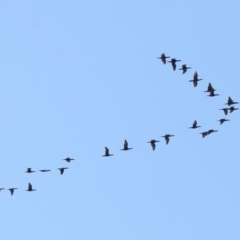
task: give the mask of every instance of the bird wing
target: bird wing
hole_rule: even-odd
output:
[[[228,104],[233,104],[233,101],[230,96],[228,99]]]
[[[151,145],[154,152],[156,146],[155,142],[151,142]]]
[[[223,109],[225,115],[229,114],[228,113],[228,109]]]
[[[126,139],[124,142],[124,149],[128,149],[128,143]]]
[[[166,143],[167,145],[169,142],[169,137],[167,136],[165,137]]]
[[[197,124],[197,123],[196,119],[193,124],[193,128],[196,128]]]
[[[32,191],[30,190],[32,190],[32,186],[30,182],[28,185],[28,190]]]
[[[195,79],[193,82],[194,87],[195,87],[199,84],[198,83]]]
[[[193,76],[193,79],[196,80],[198,79],[198,74],[196,70]]]
[[[109,150],[106,146],[105,148],[105,155],[108,155],[109,154]]]
[[[60,171],[61,176],[62,175],[64,171],[64,169],[62,168],[60,170],[59,168]]]

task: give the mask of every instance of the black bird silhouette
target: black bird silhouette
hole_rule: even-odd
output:
[[[229,108],[228,110],[228,108],[222,108],[224,109],[220,109],[218,110],[223,110],[225,115],[229,114],[228,113]]]
[[[27,173],[32,173],[36,171],[32,171],[31,168],[27,168],[27,172],[26,170]]]
[[[70,162],[74,160],[76,160],[68,157],[64,159],[62,159],[68,162]]]
[[[66,167],[61,167],[63,168],[58,168],[59,171],[60,169],[60,174],[62,175],[63,174],[65,169],[69,169]]]
[[[173,135],[167,134],[163,136],[161,136],[165,138],[166,144],[168,144],[170,139],[168,138],[175,136]]]
[[[0,188],[0,193],[2,189],[3,191],[4,189],[5,188]]]
[[[195,120],[192,125],[192,127],[188,127],[194,129],[201,127],[202,126],[197,126],[197,121]]]
[[[189,80],[189,82],[193,82],[193,86],[196,87],[198,85],[198,81],[204,80],[202,79],[198,79],[198,74],[196,70],[193,76],[193,80]]]
[[[128,148],[128,144],[127,140],[124,141],[124,145],[123,149],[119,149],[121,150],[125,150],[123,151],[134,149],[132,148]]]
[[[182,60],[177,60],[174,58],[173,58],[169,61],[167,62],[171,62],[174,72],[176,69],[176,62],[178,62]]]
[[[231,121],[228,119],[219,119],[221,120],[216,120],[220,122],[220,126],[222,124],[226,121]]]
[[[228,99],[228,102],[225,104],[229,106],[234,104],[238,104],[238,102],[234,102],[231,98],[230,96]]]
[[[234,108],[236,107],[232,106],[229,108],[230,113],[231,113],[236,110],[239,110],[239,108]]]
[[[214,90],[210,91],[210,94],[206,96],[212,97],[217,96],[219,96],[219,94],[215,94],[214,91],[216,90]]]
[[[8,190],[10,191],[11,195],[13,195],[15,189],[16,190],[18,188],[9,188]]]
[[[208,131],[208,135],[214,132],[219,132],[216,130],[211,129],[209,130]]]
[[[52,170],[48,170],[42,169],[44,170],[38,170],[42,172],[48,172]]]
[[[166,57],[164,53],[163,52],[160,57],[157,58],[160,59],[161,59],[164,65],[165,63],[166,65],[166,59],[171,57],[167,56]]]
[[[178,69],[184,71],[182,72],[183,74],[187,72],[187,69],[191,69],[191,67],[187,67],[187,66],[188,65],[184,64],[183,63],[182,68]]]
[[[33,189],[31,183],[28,183],[28,189],[25,191],[36,191],[36,189]]]
[[[202,135],[203,138],[208,135],[208,131],[206,131],[199,134],[203,134]]]
[[[156,146],[156,142],[161,142],[158,140],[152,140],[146,143],[151,143],[151,144],[153,151],[155,150]]]
[[[112,156],[113,156],[113,154],[109,154],[109,150],[106,146],[105,149],[105,155],[101,155],[105,157]]]
[[[217,90],[213,88],[210,82],[208,85],[208,89],[205,91],[203,92],[208,92],[215,91]]]

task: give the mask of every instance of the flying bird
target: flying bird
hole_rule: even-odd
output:
[[[197,121],[195,120],[192,125],[192,127],[188,127],[194,129],[201,127],[202,126],[197,126]]]
[[[202,135],[203,138],[208,135],[208,132],[206,131],[199,134],[203,134]]]
[[[231,113],[236,110],[239,110],[239,108],[234,108],[236,107],[232,106],[229,108],[230,113]]]
[[[156,142],[161,142],[158,140],[152,140],[146,143],[150,143],[154,152],[155,149],[156,147]]]
[[[210,97],[219,96],[219,94],[215,94],[213,89],[212,92],[211,90],[209,95],[206,95]]]
[[[229,108],[222,108],[224,109],[220,109],[218,110],[223,110],[225,115],[229,114],[228,113]]]
[[[105,149],[105,155],[101,155],[105,157],[113,156],[113,154],[109,154],[109,150],[106,146]]]
[[[170,139],[168,138],[175,136],[173,135],[167,134],[163,136],[161,136],[165,138],[166,144],[168,144]]]
[[[219,119],[221,120],[216,120],[220,122],[220,126],[222,124],[226,121],[231,121],[228,119]]]
[[[26,174],[27,173],[32,173],[36,171],[32,171],[31,168],[27,168]]]
[[[63,174],[65,169],[69,169],[66,167],[61,167],[63,168],[58,168],[59,171],[60,169],[60,174],[62,175]]]
[[[164,65],[165,63],[166,65],[166,59],[171,57],[167,56],[166,57],[164,53],[163,52],[160,57],[157,58],[160,59],[161,59]]]
[[[208,89],[205,91],[203,92],[208,92],[215,91],[217,90],[213,88],[210,82],[208,85]]]
[[[198,74],[196,70],[193,76],[193,80],[189,80],[189,82],[193,82],[194,87],[196,87],[198,85],[198,81],[204,80],[202,79],[198,79]]]
[[[128,143],[126,139],[124,142],[124,144],[123,149],[119,149],[122,150],[124,150],[125,151],[133,149],[134,148],[128,148]]]
[[[174,58],[173,58],[169,61],[167,62],[171,62],[174,72],[176,69],[176,62],[178,62],[182,60],[177,60]]]
[[[12,196],[13,194],[15,189],[16,190],[18,188],[11,188],[7,190],[11,191],[10,192]]]
[[[71,161],[76,160],[68,157],[64,159],[62,159],[70,163]]]
[[[191,69],[191,67],[187,67],[187,66],[188,65],[184,64],[183,63],[182,68],[178,69],[184,71],[182,72],[183,74],[187,72],[187,69]]]
[[[48,170],[44,169],[42,170],[38,170],[42,172],[48,172],[52,170]]]
[[[25,191],[36,191],[36,189],[33,189],[31,183],[28,183],[28,189]]]
[[[209,130],[208,131],[208,135],[214,132],[219,132],[216,130],[211,129]]]
[[[238,102],[234,102],[231,98],[230,96],[228,99],[228,102],[225,104],[229,106],[234,104],[238,104]]]

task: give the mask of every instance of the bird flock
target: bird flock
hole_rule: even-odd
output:
[[[156,58],[161,60],[164,63],[162,64],[171,63],[173,70],[175,71],[177,67],[176,63],[182,61],[175,58],[172,58],[170,56],[166,56],[163,52],[160,57]],[[239,103],[235,101],[229,96],[226,104],[224,104],[229,106],[227,107],[229,108],[225,107],[218,110],[223,110],[224,114],[227,115],[232,112],[239,109],[232,105],[238,104]],[[213,97],[218,96],[220,95],[215,93],[216,89],[214,89],[211,83],[208,83],[207,91],[203,91],[208,93],[210,94],[206,96]],[[198,78],[198,74],[196,70],[193,75],[193,79],[189,80],[189,82],[192,82],[194,87],[197,87],[199,81],[202,81],[203,79]],[[203,136],[201,137],[203,138],[211,134],[211,133],[218,132],[218,130],[210,129],[209,130],[199,133]],[[150,143],[153,151],[156,149],[156,143],[161,141],[152,139],[146,143]],[[182,74],[184,74],[192,67],[187,67],[187,64],[183,64],[181,68],[178,69],[182,71]],[[125,138],[123,146],[122,151],[132,150],[134,148],[130,148],[129,149],[127,140]],[[171,137],[175,136],[171,134],[164,134],[166,135],[162,136],[165,140],[166,144],[168,144],[170,140],[170,136]],[[105,157],[109,157],[114,155],[109,153],[109,148],[105,146],[105,151],[104,155],[101,156]],[[188,128],[195,129],[199,128],[202,126],[198,126],[197,120],[194,120],[193,125]],[[32,184],[28,182],[28,188],[24,191],[30,191],[28,192],[36,191],[36,189],[33,189]],[[68,169],[68,167],[62,167],[56,169],[59,170],[61,175],[63,174],[66,169]],[[12,187],[14,188],[7,188],[10,192],[11,196],[15,193],[13,192],[19,188]],[[227,121],[230,121],[230,119],[220,118],[222,119],[216,120],[220,122],[220,125]],[[72,158],[68,157],[64,159],[62,159],[69,163],[74,160],[76,160]],[[32,168],[27,168],[26,173],[33,173],[37,171],[32,170]],[[49,172],[52,170],[48,169],[41,169],[40,172]],[[6,188],[0,188],[0,192],[5,189]],[[168,57],[172,59],[169,61],[167,61]]]

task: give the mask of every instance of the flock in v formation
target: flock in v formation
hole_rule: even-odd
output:
[[[166,60],[171,57],[165,55],[163,52],[160,57],[157,57],[164,63],[162,64],[171,63],[173,70],[175,71],[177,66],[176,63],[182,61],[175,58],[173,58],[169,61]],[[226,105],[230,106],[228,107],[222,108],[223,111],[225,115],[228,115],[228,112],[232,113],[234,111],[239,109],[231,105],[237,104],[239,103],[234,101],[231,97],[228,97],[228,98]],[[203,91],[208,93],[210,94],[206,96],[212,97],[219,96],[219,94],[215,94],[216,89],[214,89],[211,83],[209,83],[206,91]],[[198,74],[195,70],[192,80],[189,80],[189,82],[192,82],[194,87],[197,87],[199,81],[204,80],[198,78]],[[210,130],[199,133],[201,134],[203,138],[209,135],[214,132],[217,132],[217,130],[211,129]],[[157,142],[161,142],[158,140],[153,139],[149,141],[146,143],[150,143],[153,151],[155,150]],[[191,69],[191,67],[186,67],[188,66],[184,63],[180,69],[184,75],[186,73],[188,69]],[[128,147],[128,143],[127,140],[124,140],[124,144],[122,149],[119,149],[125,151],[133,149]],[[171,137],[175,136],[170,134],[165,134],[162,138],[165,138],[166,144],[168,144],[170,139],[170,137]],[[105,146],[105,153],[102,157],[109,157],[114,155],[109,153],[109,149]],[[32,191],[36,191],[36,189],[33,189],[32,184],[28,182],[28,188],[25,190],[30,192]],[[190,128],[195,129],[200,127],[202,127],[197,125],[197,120],[195,120]],[[66,167],[62,167],[57,169],[59,170],[61,175],[65,172],[63,171],[69,168]],[[222,118],[218,120],[216,121],[218,121],[222,124],[226,121],[231,121],[228,119]],[[32,170],[32,168],[27,168],[26,173],[33,173],[37,171]],[[75,159],[71,158],[67,157],[68,158],[62,159],[69,163]],[[13,195],[15,190],[19,188],[9,188],[10,194]],[[43,169],[38,171],[43,172],[48,172],[52,170],[47,169]],[[5,189],[4,188],[0,188],[0,191]]]

